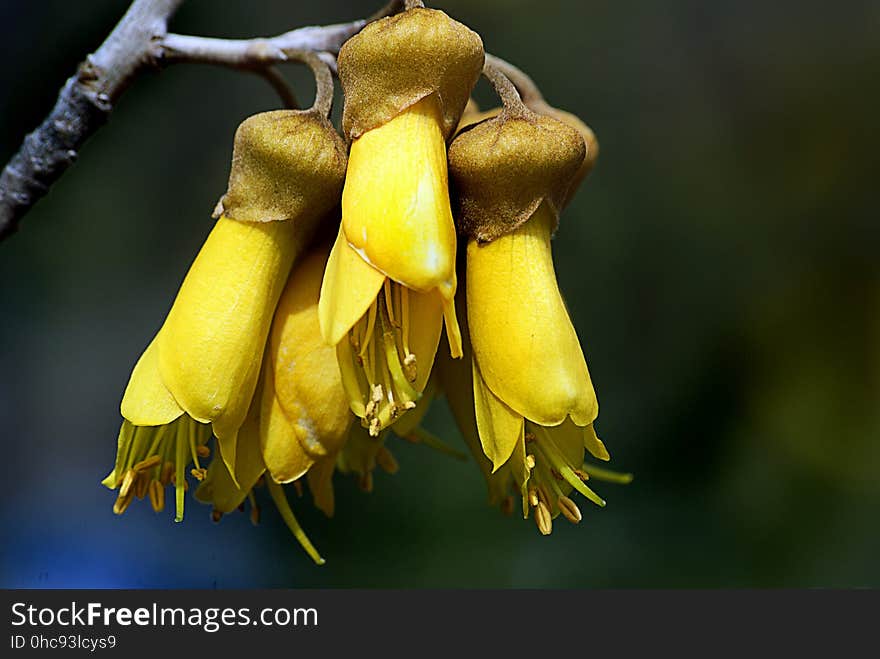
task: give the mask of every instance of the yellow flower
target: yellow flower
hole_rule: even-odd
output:
[[[569,496],[573,488],[601,507],[606,503],[585,484],[589,476],[583,468],[585,447],[596,459],[609,460],[608,453],[592,427],[599,408],[584,356],[557,285],[550,247],[551,232],[556,223],[556,215],[546,203],[542,203],[532,217],[513,231],[483,245],[472,239],[467,248],[467,313],[469,334],[473,349],[472,372],[475,417],[481,445],[495,472],[507,464],[522,496],[525,516],[532,507],[537,526],[544,535],[550,532],[552,518],[561,513],[575,523],[582,515]]]
[[[279,483],[287,483],[299,479],[319,460],[338,451],[346,440],[352,420],[334,349],[322,340],[318,318],[318,299],[329,246],[322,246],[312,251],[292,272],[280,299],[273,323],[264,366],[260,411],[259,442],[264,462],[272,479]]]
[[[115,509],[121,513],[128,504],[132,481],[152,476],[150,482],[165,483],[168,463],[175,475],[177,521],[182,520],[185,471],[191,457],[196,466],[192,474],[200,481],[206,475],[197,458],[213,431],[222,460],[235,481],[239,430],[246,418],[257,385],[271,319],[294,260],[329,210],[338,202],[347,161],[343,142],[324,116],[311,110],[266,112],[249,117],[237,128],[228,190],[216,208],[219,218],[186,276],[165,322],[134,368],[121,404],[122,422],[115,468],[103,484],[120,491]]]
[[[431,94],[384,124],[363,134],[352,144],[342,202],[342,224],[325,272],[319,306],[321,330],[327,343],[337,347],[339,365],[352,410],[374,437],[417,403],[429,377],[444,320],[453,356],[461,355],[460,336],[454,307],[456,235],[449,203],[445,143],[437,98]]]
[[[146,460],[155,479],[164,482],[161,471],[168,462],[174,465],[177,494],[176,520],[183,518],[184,471],[191,457],[197,466],[193,473],[199,479],[205,474],[198,462],[198,449],[215,433],[223,460],[234,470],[237,434],[248,412],[260,370],[260,364],[274,308],[297,250],[293,222],[248,223],[220,217],[187,274],[166,321],[135,366],[121,403],[122,423],[116,467],[103,483],[112,489],[120,488],[116,509],[125,510],[126,484],[131,472],[141,473]],[[156,455],[161,458],[162,465],[154,464]]]

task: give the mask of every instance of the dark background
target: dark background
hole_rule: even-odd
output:
[[[0,587],[215,587],[338,586],[395,587],[579,587],[880,586],[880,227],[876,201],[880,4],[873,2],[646,1],[606,3],[448,0],[434,4],[480,32],[488,50],[529,70],[550,102],[577,113],[595,129],[602,147],[598,166],[565,214],[554,246],[559,278],[583,343],[602,407],[597,426],[619,467],[637,473],[630,487],[603,486],[607,509],[587,509],[578,528],[559,521],[547,539],[532,524],[488,508],[478,469],[396,440],[392,447],[403,468],[395,477],[377,473],[375,493],[364,496],[351,479],[337,477],[337,516],[327,521],[306,499],[294,502],[299,518],[329,563],[316,568],[289,535],[265,495],[263,522],[254,529],[242,514],[211,524],[208,508],[189,501],[185,524],[136,503],[119,519],[111,511],[114,495],[99,485],[114,459],[119,401],[133,363],[158,328],[195,253],[211,227],[210,212],[226,185],[233,130],[249,114],[278,106],[271,89],[254,75],[187,64],[143,77],[125,94],[108,124],[84,147],[80,160],[26,218],[20,232],[0,246],[0,480]],[[127,6],[126,0],[3,2],[0,6],[0,161],[5,162],[53,104],[57,90],[87,52],[94,50]],[[178,32],[235,37],[275,34],[300,25],[344,21],[369,14],[381,3],[187,0],[170,27]],[[442,401],[427,418],[432,431],[461,443]],[[289,69],[301,98],[311,98],[309,77]],[[492,98],[482,82],[477,96],[488,106]]]

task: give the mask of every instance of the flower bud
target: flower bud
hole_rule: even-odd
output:
[[[338,69],[345,96],[343,130],[352,140],[387,122],[422,99],[433,94],[439,99],[442,132],[447,139],[451,136],[483,67],[484,53],[482,41],[478,34],[438,10],[417,8],[369,24],[359,33],[344,44],[338,56]]]
[[[543,201],[547,202],[554,213],[558,213],[570,184],[584,159],[586,150],[583,138],[575,129],[551,117],[537,115],[523,108],[517,112],[504,111],[496,117],[478,124],[458,135],[449,147],[449,171],[457,192],[456,218],[460,232],[481,242],[489,242],[516,229],[533,215]]]

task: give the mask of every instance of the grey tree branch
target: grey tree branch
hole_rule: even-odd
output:
[[[280,80],[268,67],[288,60],[287,51],[317,51],[328,64],[335,67],[334,53],[369,21],[395,13],[403,8],[403,0],[393,0],[370,18],[343,24],[301,28],[270,38],[239,40],[225,40],[167,33],[167,22],[184,0],[134,0],[125,14],[101,46],[82,63],[75,74],[66,81],[50,114],[33,132],[26,136],[19,150],[0,173],[0,241],[16,231],[22,218],[75,160],[81,147],[105,122],[121,94],[145,69],[180,62],[201,62],[259,71],[281,92]],[[295,100],[288,97],[283,99],[287,105]]]

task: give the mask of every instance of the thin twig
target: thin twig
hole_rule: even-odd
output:
[[[331,68],[335,68],[334,52],[369,21],[398,12],[403,8],[403,0],[393,0],[369,19],[322,27],[305,27],[268,39],[224,40],[167,33],[167,22],[184,0],[134,0],[126,13],[101,46],[80,65],[75,75],[66,81],[50,114],[33,132],[26,136],[19,150],[0,173],[0,241],[16,230],[22,218],[74,161],[85,141],[103,125],[122,93],[145,69],[177,62],[205,62],[249,70],[264,69],[288,59],[285,50],[319,51],[321,57]],[[262,73],[281,94],[278,76],[270,72]],[[281,96],[287,105],[292,100]]]

